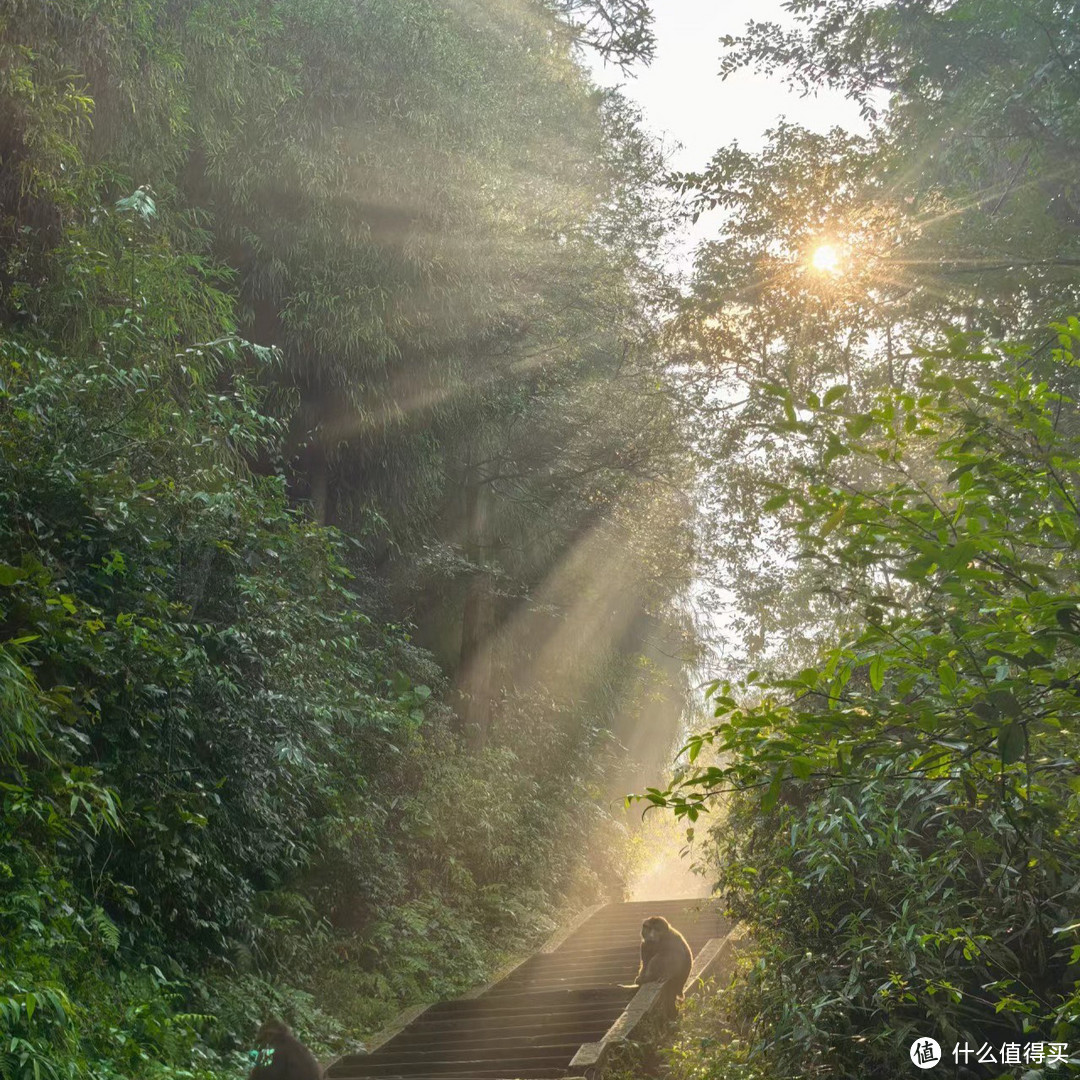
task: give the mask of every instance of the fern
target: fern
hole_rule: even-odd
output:
[[[119,929],[100,906],[95,906],[89,914],[88,921],[100,942],[110,951],[116,951],[119,947],[121,938]]]

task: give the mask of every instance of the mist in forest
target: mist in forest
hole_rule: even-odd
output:
[[[0,8],[0,1000],[3,1077],[236,1080],[259,1023],[276,1013],[328,1061],[408,1007],[456,998],[597,904],[707,897],[744,933],[742,958],[665,1032],[670,1080],[709,1075],[908,1076],[912,1032],[950,1046],[1076,1043],[1077,717],[1077,360],[1080,349],[1080,19],[1062,0],[675,5],[674,0],[273,0],[8,3]],[[992,1062],[1038,1080],[1048,1062]]]

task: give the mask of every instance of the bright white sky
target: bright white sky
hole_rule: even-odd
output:
[[[657,39],[656,57],[650,68],[634,68],[634,77],[627,77],[617,69],[593,62],[594,76],[602,86],[621,86],[625,94],[642,108],[646,127],[662,138],[670,153],[671,167],[680,170],[700,170],[719,148],[736,141],[746,150],[762,147],[764,134],[781,117],[821,132],[838,125],[859,132],[867,130],[856,105],[838,93],[826,91],[805,98],[787,86],[780,75],[769,77],[744,70],[724,81],[718,77],[721,35],[741,33],[748,21],[773,21],[790,26],[795,22],[779,0],[653,0],[654,26]],[[696,243],[716,232],[716,220],[705,214],[673,252],[673,268],[689,269],[690,252]]]
[[[721,35],[740,33],[749,20],[793,24],[791,16],[782,7],[782,0],[653,0],[658,53],[651,67],[635,69],[636,77],[626,78],[615,68],[595,70],[596,79],[605,85],[622,85],[625,93],[642,107],[648,127],[684,145],[671,162],[676,168],[701,168],[718,148],[735,140],[751,151],[761,145],[763,132],[782,116],[816,130],[826,130],[837,125],[860,131],[866,130],[855,105],[838,93],[822,92],[814,97],[802,97],[787,87],[779,76],[769,78],[745,70],[723,82],[718,76]]]

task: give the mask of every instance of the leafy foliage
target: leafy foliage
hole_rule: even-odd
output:
[[[676,787],[649,797],[693,822],[722,792],[758,792],[752,806],[740,796],[730,819],[712,833],[721,846],[719,879],[736,913],[752,921],[763,960],[744,992],[758,1051],[777,1068],[831,1076],[900,1074],[913,1033],[931,1024],[941,1043],[1003,1041],[1021,1035],[1068,1043],[1078,994],[1071,913],[1077,870],[1071,837],[1076,829],[1077,584],[1070,559],[1076,537],[1076,402],[1059,387],[1071,385],[1080,322],[1069,320],[1041,379],[1027,350],[972,351],[961,335],[945,349],[923,353],[910,390],[881,389],[868,409],[851,410],[840,391],[807,402],[777,388],[775,428],[790,432],[803,447],[800,482],[783,486],[775,501],[805,558],[853,615],[858,631],[801,672],[784,675],[751,672],[740,685],[714,684],[710,692],[718,722],[689,742],[687,770]],[[695,765],[706,747],[717,763]]]
[[[575,59],[574,26],[549,4],[497,5],[484,15],[434,3],[144,3],[9,5],[0,15],[0,553],[0,1002],[3,1078],[236,1076],[250,1035],[268,1012],[284,1015],[324,1057],[373,1029],[401,1003],[446,995],[481,978],[514,947],[551,928],[559,909],[620,892],[628,835],[605,806],[625,731],[669,680],[644,658],[646,630],[671,625],[670,600],[687,579],[664,556],[663,532],[633,514],[633,500],[686,477],[672,453],[678,423],[652,345],[667,286],[656,266],[666,199],[652,183],[661,163],[623,101],[594,91]],[[581,563],[549,589],[547,580],[587,533],[623,536],[634,587],[605,638],[579,596],[574,633],[596,642],[559,689],[554,651],[530,678],[511,679],[538,621],[549,626],[587,572]],[[467,594],[478,580],[489,598],[490,711],[478,746],[465,746],[453,688]],[[625,4],[611,33],[592,42],[624,59],[648,46],[646,9]],[[481,486],[486,512],[462,536],[463,509]],[[653,524],[677,534],[686,521],[658,514]],[[651,752],[671,737],[670,709]],[[445,552],[436,584],[425,572]]]
[[[1080,150],[1080,85],[1076,76],[1077,24],[1072,6],[1052,0],[1016,4],[1005,0],[961,0],[947,3],[799,0],[789,5],[798,20],[791,30],[768,23],[751,23],[743,35],[726,38],[722,71],[726,76],[746,65],[781,73],[804,93],[817,85],[841,89],[877,121],[874,131],[877,183],[864,193],[884,216],[900,220],[902,228],[871,231],[853,239],[853,262],[876,261],[880,277],[933,301],[943,322],[955,306],[970,329],[985,329],[996,335],[1039,333],[1045,324],[1075,309],[1078,230],[1077,199],[1073,165]],[[845,228],[842,217],[826,225]]]
[[[725,42],[724,76],[747,65],[782,74],[801,90],[838,87],[862,105],[869,133],[814,133],[781,123],[756,156],[730,146],[682,183],[702,213],[725,210],[719,237],[701,248],[694,285],[672,337],[703,425],[699,445],[712,482],[706,505],[718,525],[705,536],[725,632],[745,644],[708,692],[715,719],[689,742],[679,783],[647,795],[691,824],[721,805],[727,817],[709,829],[708,853],[731,909],[752,926],[757,959],[711,1020],[732,1041],[710,1049],[697,1069],[681,1043],[672,1062],[685,1074],[901,1075],[913,1031],[934,1033],[942,1044],[1075,1039],[1076,955],[1073,947],[1075,718],[1076,320],[1046,328],[1076,310],[1076,224],[1067,165],[1076,153],[1075,11],[1063,4],[796,2],[789,27],[757,22]]]

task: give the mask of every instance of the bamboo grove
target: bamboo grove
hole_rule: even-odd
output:
[[[0,694],[4,710],[0,760],[0,1001],[3,1077],[234,1075],[256,1023],[270,1010],[286,1014],[322,1050],[347,1045],[399,1006],[469,985],[564,910],[621,891],[632,834],[611,800],[663,766],[684,693],[677,657],[693,644],[675,599],[686,586],[687,467],[655,337],[669,290],[659,256],[670,198],[655,184],[663,164],[624,100],[591,86],[577,50],[597,47],[622,60],[649,47],[644,28],[604,35],[588,5],[362,0],[70,2],[0,5]]]

